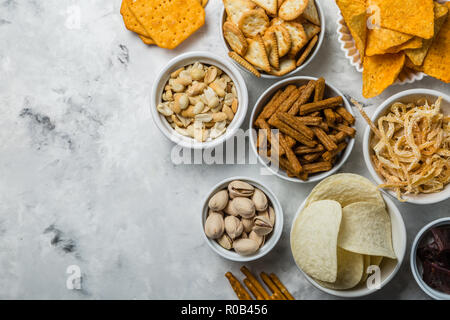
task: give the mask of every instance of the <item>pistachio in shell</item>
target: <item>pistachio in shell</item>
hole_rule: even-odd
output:
[[[262,247],[265,241],[265,236],[261,236],[256,233],[257,232],[251,231],[248,236],[249,238],[257,242],[260,248]]]
[[[243,218],[242,220],[243,228],[244,226],[244,231],[248,233],[252,231],[254,223],[253,218],[247,219]]]
[[[252,197],[252,201],[254,202],[256,210],[259,211],[263,211],[267,210],[268,206],[268,201],[266,195],[260,190],[256,188],[255,189]]]
[[[250,197],[253,195],[255,188],[251,185],[248,183],[239,180],[235,180],[235,181],[230,182],[228,186],[228,190],[230,195],[230,198],[243,197]]]
[[[272,232],[273,228],[273,226],[268,218],[263,216],[256,216],[254,219],[254,223],[253,230],[257,235],[263,236],[268,234]]]
[[[212,196],[208,204],[210,209],[214,211],[221,211],[227,206],[228,202],[228,192],[225,190],[221,190]]]
[[[235,197],[231,202],[231,210],[235,212],[235,213],[243,218],[247,219],[252,218],[255,214],[255,207],[253,202],[251,199],[243,197]]]
[[[246,256],[253,254],[259,249],[258,243],[255,241],[251,239],[238,239],[233,243],[233,247],[236,252],[241,255]]]
[[[275,212],[272,206],[269,206],[268,210],[268,214],[270,222],[271,222],[272,226],[275,226],[275,222],[276,218]]]
[[[220,245],[224,248],[228,250],[231,250],[233,246],[233,242],[231,238],[226,234],[224,233],[220,238],[216,240],[219,244]]]
[[[238,213],[234,210],[233,209],[231,206],[231,201],[229,201],[223,211],[227,214],[229,215],[238,216]]]
[[[213,214],[208,216],[205,223],[205,228],[204,226],[206,236],[211,239],[217,239],[221,237],[223,235],[224,231],[224,221],[223,217],[219,214]]]
[[[239,237],[242,234],[243,230],[243,225],[240,219],[234,216],[231,216],[231,215],[226,217],[224,221],[226,234],[227,233],[230,237],[231,239],[235,239]]]

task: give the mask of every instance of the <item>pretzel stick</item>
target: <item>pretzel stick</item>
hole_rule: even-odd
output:
[[[307,138],[306,136],[289,126],[284,123],[277,118],[274,122],[274,126],[280,130],[282,132],[298,141],[303,144],[307,146],[312,147],[316,146],[317,142]]]
[[[256,288],[251,281],[247,278],[245,278],[244,281],[244,283],[251,292],[257,301],[258,300],[264,300],[264,298]]]
[[[293,91],[292,91],[288,98],[284,101],[283,102],[276,111],[271,117],[268,121],[269,124],[273,125],[273,122],[276,115],[282,112],[287,112],[295,102],[301,94],[301,93],[298,89]]]
[[[347,143],[343,142],[339,144],[337,149],[332,151],[328,151],[324,153],[323,152],[322,158],[326,161],[330,161],[342,151],[347,147]]]
[[[316,102],[311,103],[302,105],[300,108],[300,115],[304,115],[317,111],[319,111],[330,108],[334,108],[342,104],[344,99],[340,96],[335,96],[337,97],[334,97],[323,100]]]
[[[355,119],[351,113],[347,111],[347,110],[345,107],[341,106],[336,109],[336,113],[342,116],[342,118],[346,120],[349,124],[354,124],[355,120]]]
[[[324,112],[325,117],[329,126],[333,125],[336,121],[336,117],[335,114],[332,109],[325,109]]]
[[[262,295],[266,301],[270,297],[269,295],[265,289],[263,287],[253,275],[245,266],[242,266],[240,270],[241,270],[248,279]]]
[[[247,291],[242,285],[235,277],[231,272],[227,272],[225,275],[229,281],[231,286],[235,292],[239,300],[252,300],[251,296],[250,295]]]
[[[314,132],[300,121],[298,121],[298,118],[287,113],[280,113],[277,115],[280,120],[304,135],[308,138],[312,140],[314,137]]]
[[[379,130],[378,129],[368,116],[363,109],[362,105],[358,102],[352,98],[351,101],[359,110],[359,111],[370,127],[371,129],[377,137],[381,140],[383,139],[383,138]]]
[[[278,294],[283,300],[286,300],[286,298],[280,290],[271,279],[265,272],[261,272],[260,275],[260,276],[263,281],[269,288],[274,294]]]
[[[300,155],[314,153],[324,151],[324,147],[321,144],[314,148],[312,148],[304,146],[302,146],[298,147],[294,150],[295,154]]]
[[[337,146],[328,136],[321,128],[315,127],[314,126],[313,130],[316,136],[319,140],[325,147],[327,150],[331,151],[337,149]]]
[[[270,118],[275,111],[277,107],[278,107],[276,103],[278,98],[282,95],[283,91],[282,90],[278,90],[272,98],[266,105],[262,111],[257,118],[257,120],[264,119],[264,120]],[[255,121],[255,126],[257,123],[257,121]]]
[[[322,77],[316,81],[315,88],[314,102],[318,102],[317,101],[323,100],[324,93],[325,87],[325,79]]]
[[[321,157],[323,153],[322,152],[318,152],[316,153],[312,153],[304,155],[303,158],[305,160],[308,162],[311,162],[316,160]]]
[[[332,169],[332,165],[331,162],[315,162],[317,163],[305,164],[303,166],[304,172],[305,172],[309,174],[321,172],[328,171]]]
[[[260,119],[256,121],[256,122],[261,129],[262,130],[266,130],[265,135],[266,133],[267,140],[271,145],[273,149],[278,150],[278,153],[280,156],[284,154],[285,152],[284,148],[277,143],[272,143],[272,130],[267,121],[263,120],[264,119]],[[278,137],[277,142],[279,142],[279,134]]]
[[[305,125],[310,125],[319,126],[322,122],[323,121],[322,117],[315,117],[309,116],[305,116],[303,117],[295,117],[297,120]]]
[[[347,126],[347,125],[342,124],[332,125],[331,127],[345,133],[349,136],[354,137],[356,133],[356,130],[352,127]]]
[[[295,299],[290,293],[287,289],[279,279],[273,272],[272,274],[271,272],[270,277],[272,280],[288,300],[295,300]]]
[[[288,113],[291,115],[297,115],[300,109],[300,106],[306,103],[310,98],[314,90],[315,86],[315,81],[311,80],[302,91],[300,96],[296,102],[295,100],[295,102],[289,110]]]
[[[297,175],[302,171],[302,167],[295,154],[292,150],[292,149],[288,147],[283,137],[280,137],[279,142],[280,140],[280,145],[285,149],[286,155],[290,164],[293,173]]]

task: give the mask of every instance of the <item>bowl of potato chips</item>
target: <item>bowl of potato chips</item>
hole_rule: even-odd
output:
[[[411,89],[392,96],[378,107],[371,119],[366,118],[370,125],[366,129],[363,140],[363,152],[366,165],[373,178],[386,192],[404,202],[419,204],[430,204],[439,202],[450,198],[450,96],[438,91],[427,89]]]
[[[257,77],[273,79],[290,75],[305,68],[314,58],[322,45],[324,38],[325,18],[319,2],[315,0],[288,0],[284,1],[268,0],[223,0],[224,6],[220,21],[221,39],[230,58],[242,69]]]
[[[364,177],[355,174],[344,173],[331,176],[319,183],[301,205],[292,224],[290,237],[291,249],[296,264],[308,280],[317,288],[329,294],[341,297],[361,297],[375,292],[383,287],[396,275],[403,261],[406,249],[406,231],[402,216],[392,200],[382,194],[373,183]]]

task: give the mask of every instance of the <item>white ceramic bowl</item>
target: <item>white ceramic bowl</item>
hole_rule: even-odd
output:
[[[355,140],[354,138],[348,139],[348,145],[344,152],[340,157],[338,161],[330,171],[316,174],[310,176],[306,182],[302,180],[288,176],[283,169],[276,170],[269,165],[267,161],[260,156],[256,147],[256,131],[252,130],[250,137],[250,143],[251,147],[259,161],[270,171],[277,176],[288,181],[300,183],[310,183],[319,181],[337,172],[343,165],[350,155],[354,146]],[[317,78],[304,76],[299,76],[282,80],[269,87],[260,97],[253,108],[250,119],[249,128],[254,128],[254,122],[264,107],[276,92],[280,89],[285,87],[290,84],[301,85],[307,84],[311,80],[317,80]],[[327,82],[324,95],[325,98],[335,96],[342,96],[343,98],[345,108],[353,115],[355,115],[350,105],[344,95],[335,87]]]
[[[213,148],[219,145],[235,134],[242,124],[246,115],[248,106],[248,93],[246,84],[241,74],[235,66],[224,58],[211,53],[198,51],[199,52],[191,52],[180,55],[173,59],[161,70],[153,83],[150,106],[153,120],[156,125],[167,138],[185,148],[203,149]],[[237,91],[239,104],[238,110],[233,120],[229,125],[226,132],[221,136],[213,140],[204,142],[198,142],[189,137],[186,137],[178,133],[172,128],[163,115],[157,111],[157,106],[162,100],[162,94],[165,86],[170,78],[170,74],[181,67],[195,63],[200,62],[204,64],[213,65],[219,68],[223,71],[231,78],[235,85]]]
[[[450,97],[443,93],[434,90],[426,89],[411,89],[399,93],[392,96],[382,103],[376,110],[371,119],[376,125],[378,118],[385,114],[390,106],[395,102],[399,101],[404,103],[415,102],[419,99],[424,97],[434,102],[438,97],[442,96],[443,100],[441,105],[441,109],[446,115],[450,115]],[[411,195],[403,196],[403,199],[407,202],[418,204],[430,204],[439,202],[450,198],[450,183],[441,192],[437,193]],[[371,127],[367,126],[363,139],[363,154],[366,165],[371,175],[376,182],[376,183],[381,184],[385,182],[382,176],[377,173],[371,159],[373,152],[370,147],[370,140],[372,137]],[[396,198],[395,192],[388,190],[382,189],[382,191],[387,193]]]
[[[450,300],[450,295],[436,290],[430,287],[423,281],[422,276],[423,271],[422,264],[420,260],[417,256],[417,250],[419,246],[423,241],[428,241],[426,236],[430,229],[440,226],[446,225],[450,225],[450,217],[446,217],[433,221],[425,226],[419,231],[414,240],[411,251],[410,260],[410,264],[413,275],[420,288],[428,295],[432,298],[438,300]]]
[[[204,199],[201,218],[201,231],[205,240],[213,251],[224,258],[232,261],[243,262],[254,261],[268,254],[275,246],[279,240],[282,233],[283,225],[283,211],[281,205],[276,197],[270,189],[269,189],[260,182],[252,178],[239,176],[228,178],[220,182],[213,187],[207,197]],[[208,238],[204,231],[204,226],[207,216],[209,208],[208,205],[210,198],[217,192],[226,188],[230,182],[235,180],[240,180],[248,183],[256,187],[265,193],[267,197],[270,201],[275,211],[275,225],[272,233],[261,248],[254,254],[249,256],[242,256],[232,250],[227,250],[219,245],[216,241]]]
[[[404,258],[406,250],[406,245],[407,237],[405,225],[401,215],[398,209],[390,198],[383,195],[389,215],[390,215],[392,227],[392,234],[393,248],[398,260],[384,258],[380,266],[381,274],[381,280],[380,289],[393,279],[399,270]],[[335,290],[323,287],[313,279],[310,277],[297,265],[303,274],[311,284],[322,291],[335,296],[347,298],[353,298],[365,296],[373,293],[377,291],[376,289],[369,289],[365,284],[360,284],[354,288],[347,290]],[[293,221],[291,231],[292,232],[295,221],[300,213],[303,209],[306,203],[306,199],[299,208]]]
[[[340,44],[341,49],[352,66],[359,72],[363,72],[363,64],[359,52],[356,48],[354,40],[340,12],[338,12],[337,27],[338,40]],[[424,73],[410,69],[403,69],[400,73],[394,84],[398,84],[400,85],[407,84],[422,80],[425,75]]]
[[[279,79],[285,77],[291,76],[296,73],[304,69],[315,57],[319,51],[321,47],[324,40],[326,27],[326,23],[322,8],[320,2],[316,0],[315,1],[319,17],[321,24],[321,32],[320,30],[318,41],[314,48],[302,65],[301,65],[294,70],[287,74],[282,76],[277,76],[268,74],[264,72],[261,72],[261,78],[270,79]],[[220,34],[222,42],[227,53],[232,50],[231,49],[224,37],[223,30],[223,25],[226,20],[226,12],[223,6],[220,21]],[[252,76],[253,74],[238,63],[229,57],[230,60],[234,63],[239,66],[240,69],[246,72]]]

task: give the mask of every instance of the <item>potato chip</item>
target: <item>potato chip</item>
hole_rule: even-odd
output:
[[[284,20],[286,21],[293,20],[300,16],[305,10],[310,0],[285,0],[281,6],[278,12],[279,17]]]
[[[363,275],[363,270],[364,266],[363,255],[351,252],[338,248],[337,251],[337,265],[338,263],[337,277],[335,282],[326,282],[315,279],[319,284],[325,287],[336,290],[343,290],[350,289],[354,287],[359,284]]]
[[[129,8],[137,19],[143,26],[148,34],[155,41],[158,46],[163,48],[172,49],[176,47],[202,26],[204,25],[205,19],[205,13],[203,8],[197,0],[151,0],[136,0],[129,4]]]
[[[365,0],[336,0],[336,2],[341,11],[341,12],[355,42],[355,45],[360,54],[362,61],[365,55],[366,37],[367,32],[366,23],[366,5]]]
[[[226,21],[223,26],[223,30],[224,36],[227,42],[233,51],[235,51],[240,55],[245,55],[246,53],[248,48],[248,44],[246,39],[242,32],[235,24],[230,21]]]
[[[371,264],[371,256],[369,255],[363,255],[363,263],[364,261],[363,273],[362,277],[360,281],[360,283],[364,283],[367,280],[368,276],[367,270],[368,268]]]
[[[365,201],[370,202],[384,206],[385,204],[380,192],[372,182],[366,178],[359,175],[348,173],[342,173],[340,174],[336,174],[329,177],[320,182],[316,187],[314,187],[307,199],[306,206],[307,206],[313,202],[326,199],[334,200],[340,203],[343,208],[351,203]]]
[[[380,266],[383,259],[383,257],[381,256],[371,256],[370,265]]]
[[[248,49],[246,55],[244,56],[245,60],[246,60],[256,67],[267,72],[271,72],[270,62],[269,62],[263,39],[262,39],[261,35],[257,35],[255,38],[247,40],[248,44]]]
[[[408,41],[414,36],[403,33],[396,31],[391,30],[384,28],[376,28],[374,29],[368,29],[366,51],[366,55],[371,56],[380,54],[384,54],[390,48],[398,46]]]
[[[342,218],[338,240],[338,246],[348,251],[361,254],[381,256],[396,259],[392,244],[392,230],[390,218],[384,206],[370,202],[356,202],[342,208]]]
[[[335,282],[338,274],[337,239],[341,221],[342,209],[338,202],[330,200],[323,200],[312,203],[299,215],[295,221],[291,234],[291,248],[294,259],[299,267],[307,274],[316,279],[329,282]]]
[[[394,0],[370,0],[368,5],[376,6],[378,9],[380,20],[380,24],[382,27],[427,39],[432,38],[434,33],[434,17],[433,0],[404,0],[400,1]]]
[[[123,18],[124,22],[125,25],[127,29],[145,37],[149,37],[148,33],[146,31],[139,21],[137,20],[133,14],[129,9],[129,4],[132,0],[122,0],[122,2],[120,12]]]
[[[282,25],[288,30],[291,40],[291,48],[289,52],[289,55],[294,56],[308,43],[308,40],[302,24],[295,22],[286,22]]]
[[[266,11],[272,15],[276,15],[277,13],[278,8],[277,4],[277,0],[254,0],[252,1],[255,3],[266,10]],[[278,0],[279,1],[281,0]]]
[[[248,11],[256,8],[256,4],[249,0],[223,0],[224,6],[227,13],[228,18],[237,26],[242,15],[243,14]]]
[[[448,12],[448,8],[444,5],[435,2],[434,5],[435,24],[434,25],[434,34],[433,38],[429,39],[423,39],[423,46],[419,48],[415,49],[409,49],[405,50],[405,53],[410,60],[414,65],[420,66],[423,62],[434,39],[438,35],[441,28],[447,18]]]
[[[433,42],[425,59],[423,65],[424,72],[429,75],[433,77],[441,80],[447,83],[450,83],[450,18],[447,18],[439,33],[436,38]],[[450,4],[448,1],[446,4],[448,8],[450,8]]]
[[[276,33],[275,34],[277,38],[278,48],[278,53],[280,58],[287,54],[290,51],[292,43],[291,38],[289,32],[284,25],[273,25],[266,30],[265,35],[272,33]]]
[[[265,30],[269,27],[269,19],[265,12],[261,7],[257,9],[251,10],[244,12],[239,20],[238,25],[239,29],[243,32],[246,37],[253,37],[259,34],[264,34]]]
[[[279,66],[278,70],[276,69],[272,69],[270,72],[270,74],[278,76],[282,76],[296,69],[296,63],[295,59],[287,57],[284,58],[279,61]]]
[[[363,68],[363,96],[366,98],[370,98],[380,94],[389,86],[394,83],[402,69],[405,61],[405,54],[403,53],[368,56],[364,59]]]
[[[319,17],[315,3],[315,0],[308,0],[308,3],[306,8],[304,12],[303,13],[303,17],[307,20],[315,24],[316,25],[320,26],[320,21]]]

